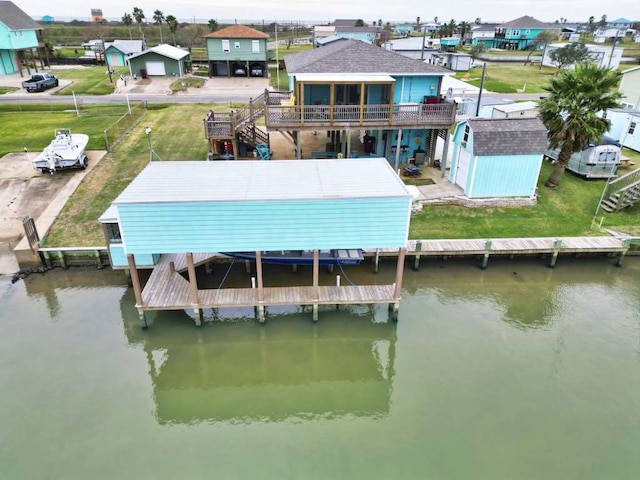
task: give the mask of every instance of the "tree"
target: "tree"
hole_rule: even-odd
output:
[[[417,16],[416,19],[416,30],[420,30],[421,21],[421,17],[419,16]]]
[[[597,27],[595,23],[595,18],[594,16],[590,16],[588,20],[588,25],[587,27],[589,32],[592,33],[596,30]]]
[[[599,20],[598,25],[601,29],[602,28],[606,27],[607,23],[607,15],[602,15],[600,21]]]
[[[475,21],[474,19],[474,24],[477,25],[481,25],[482,22],[480,17],[476,17]]]
[[[184,40],[187,45],[190,52],[191,52],[192,47],[198,45],[203,42],[203,38],[206,32],[204,25],[200,24],[189,24],[183,28],[181,32]]]
[[[163,12],[159,10],[155,10],[153,16],[154,23],[159,26],[160,40],[160,44],[165,43],[163,42],[162,29],[162,24],[165,19]]]
[[[382,19],[378,19],[378,27],[382,27],[383,23]]]
[[[549,53],[549,57],[556,65],[558,69],[562,69],[567,66],[576,63],[592,61],[592,55],[586,45],[577,43],[570,43],[562,47],[556,49]]]
[[[434,24],[438,24],[438,18],[436,15],[433,19]]]
[[[165,19],[166,22],[169,30],[172,35],[173,40],[173,44],[175,47],[176,43],[176,33],[178,29],[178,22],[175,16],[171,15],[167,15]]]
[[[123,17],[122,18],[122,22],[127,28],[129,33],[130,39],[131,41],[132,37],[131,30],[131,26],[133,22],[131,15],[128,13],[124,13]]]
[[[532,53],[537,50],[543,45],[546,50],[546,46],[550,43],[558,39],[558,30],[543,30],[534,38],[532,42],[528,47],[531,49],[527,57],[525,64],[528,64]]]
[[[365,25],[363,20],[361,19],[357,19],[354,24],[355,27],[364,27]]]
[[[218,22],[214,19],[210,19],[208,22],[208,27],[210,32],[215,32],[217,29],[218,31],[219,26]]]
[[[463,21],[458,24],[458,28],[460,35],[461,41],[461,45],[465,45],[465,35],[470,31],[471,27],[471,26],[468,22],[464,21]]]
[[[143,13],[142,9],[138,8],[139,7],[134,7],[133,10],[132,15],[138,25],[141,38],[145,38],[142,32],[141,25],[145,19],[144,13]]]
[[[485,51],[486,51],[487,48],[485,43],[480,42],[475,45],[474,45],[470,48],[469,52],[473,60],[475,61],[478,56]]]
[[[610,126],[609,120],[600,117],[599,113],[619,106],[618,101],[622,95],[614,90],[620,81],[621,73],[604,68],[589,62],[581,62],[573,69],[562,70],[550,80],[550,84],[542,88],[550,94],[540,101],[538,110],[541,119],[548,130],[549,148],[560,150],[555,166],[545,185],[551,189],[558,186],[570,158],[572,154],[581,150],[588,143],[600,139]]]

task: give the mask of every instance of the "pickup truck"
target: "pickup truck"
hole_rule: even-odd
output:
[[[57,87],[59,83],[58,79],[54,75],[47,73],[43,73],[41,74],[35,74],[28,80],[22,82],[22,87],[27,90],[27,92],[39,91],[43,91],[49,88]]]

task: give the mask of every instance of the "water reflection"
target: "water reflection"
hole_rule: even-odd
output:
[[[218,312],[217,321],[197,329],[183,312],[158,312],[153,319],[154,325],[145,332],[139,328],[130,291],[121,301],[126,333],[129,343],[142,346],[146,354],[156,405],[156,418],[160,424],[193,424],[203,422],[263,422],[351,416],[381,417],[389,413],[393,378],[396,342],[396,324],[378,321],[385,309],[370,307],[358,307],[337,311],[328,309],[321,312],[321,320],[316,324],[310,321],[309,313],[271,313],[269,323],[261,326],[251,319],[243,320],[231,311],[231,322],[225,322],[224,311]]]

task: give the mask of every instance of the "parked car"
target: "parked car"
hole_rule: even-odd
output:
[[[250,72],[252,77],[260,77],[264,76],[264,70],[262,66],[253,66]]]
[[[234,69],[234,76],[238,77],[242,77],[242,76],[246,77],[247,75],[245,69],[242,67],[238,67]]]
[[[48,73],[43,73],[41,74],[35,74],[28,80],[22,81],[22,87],[28,92],[43,91],[49,88],[57,87],[59,84],[58,78],[53,75]]]

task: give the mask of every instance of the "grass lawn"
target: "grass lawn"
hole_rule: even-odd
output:
[[[64,112],[50,111],[43,115],[43,113],[0,113],[0,124],[12,135],[0,135],[0,157],[10,152],[21,152],[25,146],[32,152],[39,152],[50,143],[54,136],[55,128],[70,128],[73,133],[83,133],[88,134],[90,138],[88,146],[88,150],[100,150],[105,149],[103,131],[117,120],[114,116],[85,116],[79,117],[73,112]]]
[[[54,72],[58,78],[73,81],[73,83],[57,92],[56,95],[72,95],[72,91],[77,95],[107,95],[114,92],[116,79],[122,74],[129,74],[128,68],[124,67],[116,67],[112,75],[113,83],[109,83],[109,76],[106,72],[106,67],[102,66],[96,66],[92,67],[87,67],[79,69],[61,70]]]
[[[270,86],[275,88],[279,88],[280,91],[289,91],[289,80],[288,75],[286,70],[280,70],[275,67],[269,67],[270,75]]]
[[[200,88],[204,85],[205,81],[204,79],[190,77],[187,77],[176,80],[169,86],[173,93],[181,91],[186,91],[190,88]]]
[[[0,95],[1,95],[19,90],[20,90],[19,88],[15,87],[10,87],[0,86]]]
[[[526,87],[525,93],[545,93],[541,86],[547,85],[558,69],[550,67],[542,67],[530,65],[527,66],[510,64],[506,65],[496,65],[490,64],[486,68],[484,88],[490,91],[500,93],[517,93],[517,89],[522,89],[525,83]],[[468,82],[473,85],[479,88],[483,69],[477,68],[466,72],[460,72],[454,75],[454,78],[460,79]]]

